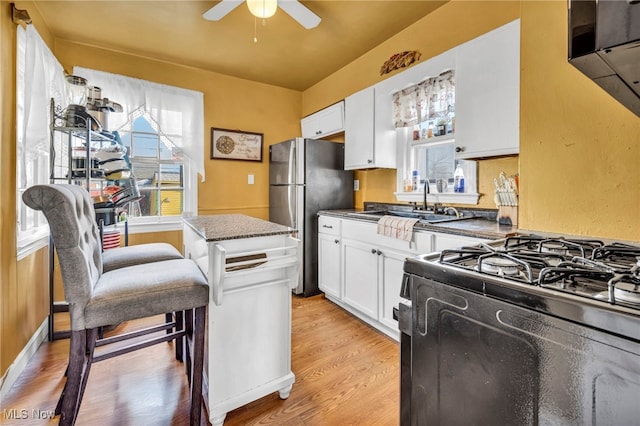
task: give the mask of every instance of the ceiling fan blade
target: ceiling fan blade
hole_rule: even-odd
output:
[[[244,3],[244,0],[223,0],[217,4],[203,14],[203,17],[208,20],[217,21],[224,17],[226,15],[241,4]]]
[[[321,18],[319,17],[305,6],[296,0],[278,0],[278,6],[289,15],[307,29],[315,28],[320,22]]]

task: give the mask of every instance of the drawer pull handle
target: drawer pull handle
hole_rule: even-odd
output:
[[[324,228],[332,229],[334,227],[330,225],[323,225],[323,229]]]
[[[335,239],[334,241],[337,245],[340,241],[338,239]]]

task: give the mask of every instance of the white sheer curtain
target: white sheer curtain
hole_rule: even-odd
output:
[[[34,245],[49,232],[42,214],[28,208],[20,201],[23,191],[32,185],[49,183],[49,160],[50,124],[52,120],[50,112],[51,98],[61,107],[66,107],[65,81],[63,68],[33,26],[29,25],[25,29],[17,26],[16,78],[16,179],[17,201],[16,205],[17,221],[17,245],[19,258],[32,249],[39,248]]]
[[[124,113],[112,113],[109,117],[110,126],[115,130],[121,130],[131,125],[132,119],[143,111],[149,114],[163,138],[182,150],[185,158],[196,172],[200,174],[203,182],[205,177],[204,164],[204,120],[203,93],[196,91],[165,85],[111,73],[79,67],[74,67],[74,74],[86,78],[89,85],[100,87],[102,96],[122,105]]]
[[[395,128],[406,127],[410,127],[422,122],[430,120],[441,120],[448,121],[455,112],[455,70],[448,70],[435,77],[430,78],[393,94],[393,120]]]
[[[17,160],[22,162],[19,168],[20,174],[19,179],[23,182],[27,181],[25,174],[28,168],[25,163],[40,155],[49,153],[50,127],[51,120],[50,113],[50,101],[52,97],[55,101],[55,105],[66,107],[64,70],[41,37],[32,25],[28,25],[26,29],[18,28],[17,79],[17,145],[22,148],[22,156]]]

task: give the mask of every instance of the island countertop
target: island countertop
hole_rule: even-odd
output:
[[[198,234],[208,242],[250,238],[290,234],[296,231],[295,229],[271,222],[241,214],[223,214],[219,215],[211,215],[188,217],[183,219],[185,224],[193,229]]]

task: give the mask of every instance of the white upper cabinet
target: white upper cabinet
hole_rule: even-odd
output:
[[[519,154],[519,98],[520,76],[520,21],[516,20],[466,43],[456,48],[456,125],[455,134],[456,158],[464,159],[515,154]]]
[[[391,96],[382,91],[378,91],[375,85],[345,98],[345,169],[396,168],[395,130],[392,125],[391,106]]]
[[[302,137],[304,138],[315,139],[333,135],[344,131],[344,101],[339,102],[302,119],[301,122]]]

